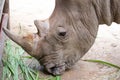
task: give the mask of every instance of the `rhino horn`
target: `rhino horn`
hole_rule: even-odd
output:
[[[3,30],[7,36],[19,45],[27,52],[31,52],[32,50],[32,45],[28,43],[30,42],[28,41],[22,37],[14,34],[9,31],[8,29],[4,28],[3,29]]]

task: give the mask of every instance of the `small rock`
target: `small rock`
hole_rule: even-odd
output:
[[[28,25],[28,27],[34,27],[32,25]]]
[[[113,43],[110,45],[113,47],[117,47],[117,44]]]

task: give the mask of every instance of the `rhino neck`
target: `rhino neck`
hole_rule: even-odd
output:
[[[120,1],[118,0],[93,0],[92,2],[95,10],[98,18],[99,24],[104,24],[111,25],[112,22],[120,23],[120,8],[119,4],[120,6]]]
[[[110,0],[111,6],[111,13],[113,17],[113,21],[119,24],[120,24],[120,1],[118,0]]]
[[[109,25],[113,22],[120,23],[120,1],[118,0],[56,0],[56,7],[59,7],[57,6],[61,7],[66,6],[64,7],[69,6],[71,8],[72,7],[79,6],[79,9],[84,12],[85,10],[86,8],[86,10],[90,8],[89,7],[93,6],[98,19],[99,24],[105,24]]]

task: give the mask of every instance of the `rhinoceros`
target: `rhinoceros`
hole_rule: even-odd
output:
[[[60,75],[64,73],[65,71],[66,70],[71,69],[74,64],[90,49],[94,42],[95,41],[98,30],[99,24],[104,24],[111,25],[112,22],[120,23],[120,0],[56,0],[55,4],[56,4],[55,8],[52,14],[48,20],[47,21],[43,21],[35,20],[34,23],[36,26],[38,30],[38,33],[31,35],[33,37],[23,36],[23,37],[16,35],[12,33],[8,30],[4,28],[5,29],[3,29],[7,36],[22,47],[26,52],[37,59],[41,65],[43,65],[46,71],[54,75]],[[49,25],[49,29],[48,27]]]

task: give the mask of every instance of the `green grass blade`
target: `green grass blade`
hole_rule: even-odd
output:
[[[34,57],[30,56],[22,56],[22,58],[32,59]]]
[[[26,80],[31,80],[29,76],[29,74],[27,70],[25,69]]]
[[[5,66],[3,69],[3,71],[2,80],[5,80],[5,76],[7,71],[5,70],[7,70]]]
[[[37,72],[37,76],[36,76],[35,80],[39,80],[39,72]]]
[[[120,69],[120,67],[114,64],[100,60],[92,60],[88,59],[90,60],[84,60],[82,61],[94,62],[102,64],[113,67],[119,69]]]
[[[30,68],[30,71],[35,75],[37,75],[36,71]]]
[[[14,71],[12,67],[11,67],[9,63],[6,63],[6,64],[8,68],[12,74],[13,75],[14,75]]]
[[[18,65],[17,61],[18,63],[17,59],[15,62],[14,69],[14,75],[13,79],[16,80],[18,80]]]
[[[33,79],[31,80],[35,80],[35,76],[33,74],[30,70],[29,68],[28,71],[30,75],[30,77]]]
[[[56,80],[61,80],[61,77],[60,76],[56,76]]]

